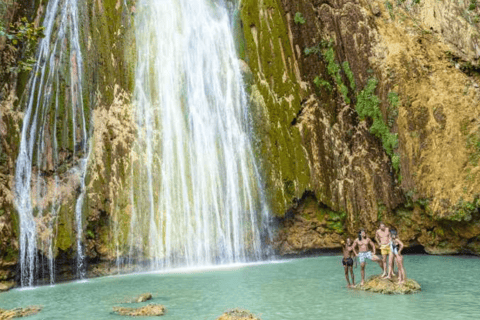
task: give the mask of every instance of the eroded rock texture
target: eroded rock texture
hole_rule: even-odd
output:
[[[290,165],[308,162],[305,172],[309,173],[301,182],[293,179],[294,192],[289,192],[286,184],[272,183],[269,190],[283,195],[286,211],[276,207],[282,228],[277,239],[277,246],[283,253],[338,246],[342,234],[354,234],[359,227],[365,227],[372,235],[380,219],[400,230],[400,237],[410,245],[422,244],[430,253],[452,253],[467,249],[478,253],[479,217],[478,170],[480,129],[477,117],[479,109],[478,45],[472,40],[478,32],[478,7],[468,10],[468,4],[438,1],[413,2],[345,0],[319,1],[279,1],[243,1],[242,14],[248,59],[257,86],[269,87],[261,93],[264,103],[264,122],[274,115],[298,111],[291,122],[277,122],[276,133],[259,131],[267,146],[280,145],[286,141],[300,146],[304,153],[283,152],[284,161]],[[292,95],[293,104],[286,107],[265,99],[280,93]],[[323,210],[328,210],[331,222],[342,228],[325,228],[327,222],[320,219]],[[274,181],[281,171],[264,166],[268,177]],[[315,208],[304,211],[312,199],[318,204]],[[362,106],[368,110],[367,115],[358,115]],[[253,92],[253,101],[262,100]],[[287,32],[288,38],[276,35]],[[381,102],[376,105],[374,95]],[[300,130],[300,139],[294,135]],[[268,163],[269,157],[261,157]]]

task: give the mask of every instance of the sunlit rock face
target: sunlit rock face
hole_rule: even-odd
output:
[[[478,33],[478,24],[469,22],[478,12],[478,8],[469,11],[467,3],[455,4],[450,2],[422,1],[418,4],[412,1],[397,2],[369,1],[278,1],[243,1],[242,18],[246,43],[247,60],[255,78],[251,98],[264,112],[259,123],[287,115],[274,129],[263,127],[258,129],[265,145],[301,147],[302,154],[287,152],[282,155],[281,166],[276,166],[277,157],[262,156],[265,171],[271,172],[268,191],[274,203],[284,205],[283,210],[275,207],[282,227],[277,240],[281,252],[303,252],[311,249],[338,247],[341,236],[332,242],[332,235],[354,235],[358,228],[363,227],[372,235],[381,219],[400,230],[400,235],[408,244],[424,246],[427,252],[443,254],[467,250],[478,253],[479,218],[478,207],[478,151],[474,144],[479,140],[477,115],[479,103],[478,76],[474,66],[479,62],[476,41],[470,41],[472,34]],[[295,174],[291,182],[281,178],[286,164],[292,167],[307,160],[306,176]],[[290,95],[291,105],[282,105],[280,97]],[[453,21],[457,28],[446,27],[447,21]],[[371,114],[358,114],[362,107]],[[311,198],[318,204],[311,208]]]

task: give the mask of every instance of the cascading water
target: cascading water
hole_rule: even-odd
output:
[[[41,264],[37,259],[37,250],[42,251],[48,258],[50,281],[54,282],[54,231],[58,213],[65,204],[61,202],[72,193],[77,193],[73,200],[77,229],[77,270],[79,278],[83,277],[82,226],[82,207],[85,190],[84,178],[88,156],[87,131],[82,94],[82,56],[80,48],[77,0],[53,0],[48,3],[44,20],[45,37],[40,41],[36,64],[29,82],[28,93],[25,105],[25,113],[21,135],[20,150],[17,160],[15,178],[15,202],[20,218],[20,252],[21,286],[30,286],[34,284],[35,276]]]
[[[152,269],[240,262],[260,259],[262,255],[262,224],[268,214],[252,149],[247,104],[233,38],[229,15],[223,4],[204,0],[141,0],[137,3],[136,24],[137,66],[135,92],[138,131],[132,173],[132,216],[129,237],[129,261],[150,260]]]

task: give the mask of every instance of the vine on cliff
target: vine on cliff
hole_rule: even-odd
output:
[[[364,89],[358,94],[357,99],[356,110],[361,120],[363,120],[368,117],[374,121],[370,128],[370,132],[377,137],[381,139],[383,147],[392,160],[392,165],[397,172],[399,170],[400,158],[398,154],[394,154],[393,150],[398,147],[398,135],[390,132],[389,128],[385,123],[379,106],[380,104],[380,100],[374,93],[379,80],[370,77]]]

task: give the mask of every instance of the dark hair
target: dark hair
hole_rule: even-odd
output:
[[[362,231],[365,231],[363,228],[359,230],[358,235],[358,239],[361,240],[362,240],[362,236],[361,235]]]
[[[393,235],[397,236],[398,234],[396,230],[397,229],[390,229],[391,236],[392,235]]]

